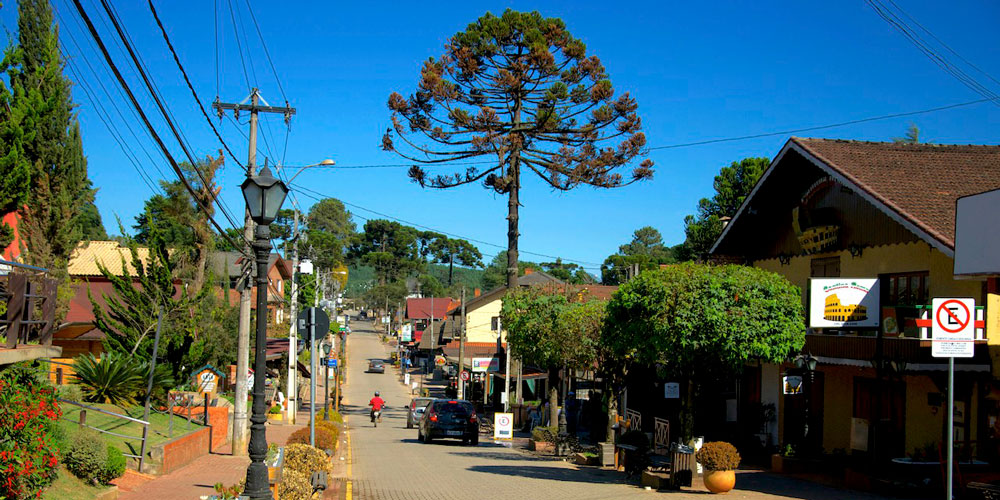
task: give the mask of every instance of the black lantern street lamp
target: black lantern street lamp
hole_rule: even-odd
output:
[[[246,179],[241,187],[250,215],[256,226],[253,245],[257,264],[256,317],[256,332],[254,370],[255,375],[252,389],[253,401],[251,419],[251,431],[248,449],[251,462],[248,467],[244,495],[252,500],[264,499],[271,500],[272,496],[268,485],[268,469],[264,462],[267,452],[267,445],[265,432],[265,387],[266,369],[265,364],[267,313],[267,289],[268,283],[267,268],[270,245],[269,225],[275,218],[288,192],[286,185],[273,176],[266,164],[257,175]]]
[[[796,355],[794,362],[799,369],[806,371],[808,384],[805,388],[805,402],[803,440],[805,445],[808,446],[810,417],[811,396],[811,392],[813,388],[814,378],[815,371],[819,360],[810,353]]]

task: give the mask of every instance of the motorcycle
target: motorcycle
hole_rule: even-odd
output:
[[[371,410],[371,420],[376,428],[379,422],[380,424],[382,420],[382,411],[385,407],[384,405],[383,408],[378,410]]]

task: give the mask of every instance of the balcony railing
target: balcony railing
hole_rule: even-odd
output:
[[[57,280],[47,276],[47,270],[0,259],[0,277],[0,303],[5,304],[5,312],[0,318],[0,334],[6,338],[0,348],[15,349],[21,346],[51,345],[55,317]]]
[[[920,311],[920,318],[916,320],[916,325],[920,330],[920,340],[931,340],[931,333],[932,321],[930,317],[931,305],[917,307]],[[987,341],[984,318],[985,309],[982,305],[975,308],[975,335],[974,339],[977,341]]]

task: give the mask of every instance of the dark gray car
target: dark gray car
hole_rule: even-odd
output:
[[[369,373],[380,373],[384,374],[385,368],[383,360],[379,359],[371,359],[367,371]]]
[[[420,421],[418,429],[418,440],[428,444],[434,439],[441,438],[449,438],[460,439],[464,443],[476,446],[479,441],[479,422],[473,404],[464,400],[435,399],[429,403]]]

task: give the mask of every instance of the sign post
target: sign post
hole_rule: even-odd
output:
[[[954,460],[953,454],[954,448],[954,357],[972,357],[974,353],[975,325],[975,301],[971,298],[933,298],[932,303],[932,356],[948,358],[947,420],[946,457],[947,463],[946,486],[945,491],[946,499],[952,499]]]
[[[512,440],[513,436],[513,413],[495,413],[494,435],[494,439],[499,440]]]

